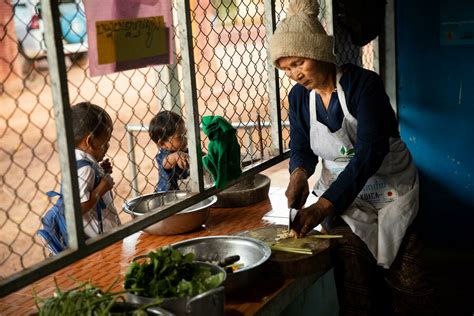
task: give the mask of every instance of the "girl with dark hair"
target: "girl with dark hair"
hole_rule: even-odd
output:
[[[169,190],[179,190],[178,180],[189,177],[189,156],[187,152],[187,147],[186,128],[182,117],[175,113],[170,111],[161,111],[151,120],[149,128],[149,134],[152,141],[158,145],[159,152],[156,156],[156,160],[159,172],[159,180],[156,188],[156,192],[165,192]]]

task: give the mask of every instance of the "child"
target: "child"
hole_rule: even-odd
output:
[[[158,145],[159,152],[156,156],[157,165],[159,170],[159,180],[156,188],[156,192],[165,192],[169,190],[179,190],[178,180],[187,178],[189,175],[188,165],[189,157],[187,150],[186,128],[183,119],[176,113],[169,111],[161,111],[151,120],[149,128],[149,134],[152,141]]]
[[[106,111],[98,106],[87,102],[83,102],[72,106],[72,117],[75,146],[75,155],[78,162],[78,180],[81,206],[83,217],[83,223],[86,236],[90,238],[111,230],[120,225],[120,220],[113,203],[113,199],[111,190],[114,185],[114,181],[110,175],[112,172],[112,167],[108,158],[103,160],[108,149],[113,127],[112,120]],[[79,162],[84,162],[85,159],[86,164],[79,168]]]

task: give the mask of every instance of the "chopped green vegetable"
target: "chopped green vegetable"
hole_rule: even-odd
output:
[[[270,244],[270,247],[272,251],[280,251],[293,253],[304,254],[312,255],[312,249],[308,248],[302,248],[283,246],[285,245]]]
[[[180,252],[169,247],[166,247],[147,254],[147,260],[141,262],[135,261],[131,263],[125,276],[124,289],[142,289],[134,294],[148,297],[158,297],[163,298],[193,296],[204,292],[221,284],[225,277],[225,273],[220,273],[212,275],[209,268],[193,263],[194,254],[190,253],[186,255],[181,254]]]

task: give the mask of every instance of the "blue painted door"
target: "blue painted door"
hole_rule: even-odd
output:
[[[474,247],[474,241],[474,140],[474,43],[467,38],[465,42],[449,43],[444,36],[452,37],[459,35],[446,33],[447,28],[455,27],[457,22],[463,22],[464,32],[469,32],[469,23],[474,22],[474,4],[471,0],[453,1],[443,0],[435,1],[401,0],[396,2],[397,67],[397,86],[398,108],[401,134],[411,151],[420,173],[421,196],[420,205],[426,241],[430,244],[466,247]],[[470,36],[463,33],[461,36]]]

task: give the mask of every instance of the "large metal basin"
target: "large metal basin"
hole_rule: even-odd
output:
[[[236,263],[244,266],[232,273],[228,273],[224,284],[226,292],[232,292],[236,290],[244,288],[252,284],[253,280],[257,279],[261,265],[268,260],[271,255],[271,250],[266,244],[254,238],[239,236],[210,236],[206,237],[195,238],[171,244],[170,246],[184,254],[190,253],[194,253],[195,260],[212,262],[217,261],[221,261],[225,258],[235,255],[240,255],[240,260]]]
[[[169,217],[149,226],[143,230],[149,233],[157,235],[171,235],[183,233],[195,230],[199,228],[204,224],[208,217],[210,212],[209,207],[217,201],[216,196],[212,196]],[[149,213],[158,211],[164,206],[170,205],[189,197],[189,193],[181,191],[169,191],[167,192],[158,192],[137,197],[126,202],[123,207],[123,210],[134,218],[143,216]]]
[[[217,201],[213,207],[219,207],[226,208],[247,206],[267,199],[271,182],[270,178],[261,174],[257,174],[244,180],[227,189],[217,193]]]

